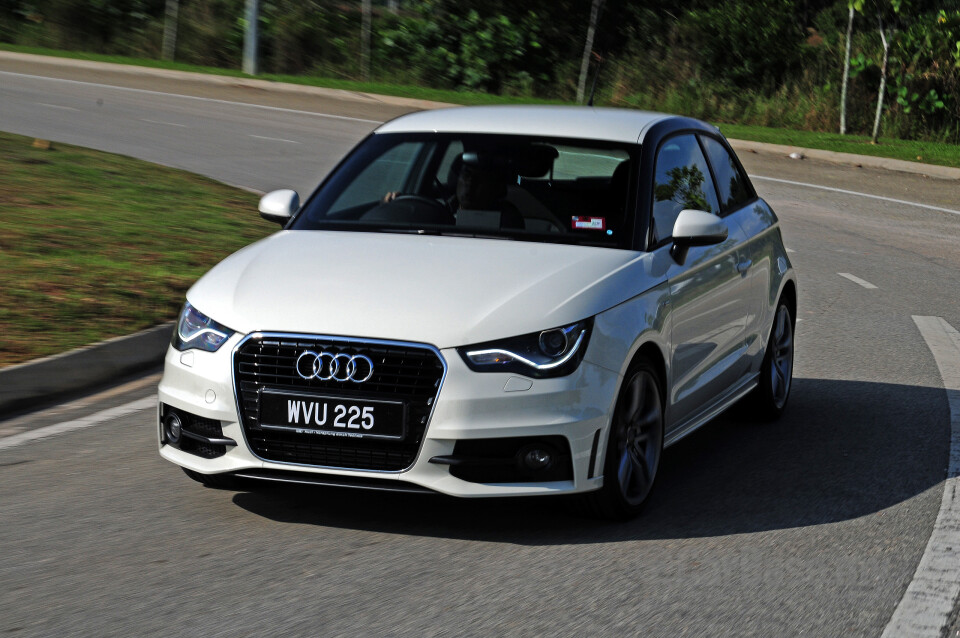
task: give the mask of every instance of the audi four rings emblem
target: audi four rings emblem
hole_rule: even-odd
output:
[[[314,378],[321,381],[335,380],[341,382],[350,381],[356,383],[362,383],[370,379],[373,375],[373,361],[368,357],[360,354],[352,355],[345,353],[337,353],[305,351],[298,357],[296,364],[296,371],[301,378],[309,380]]]

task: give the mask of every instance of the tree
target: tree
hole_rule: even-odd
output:
[[[173,60],[175,56],[179,4],[178,0],[166,0],[165,19],[162,46],[162,58],[165,60]]]
[[[884,96],[886,91],[887,67],[889,56],[890,45],[885,32],[883,16],[878,13],[878,17],[879,31],[883,47],[882,63],[880,71],[881,75],[876,109],[871,141],[874,145],[878,142],[879,128],[883,105]]]
[[[583,103],[590,58],[592,54],[594,38],[599,16],[604,0],[592,0],[590,19],[588,27],[586,41],[583,53],[578,84],[576,102]]]
[[[361,31],[361,73],[363,81],[368,81],[370,77],[370,53],[371,31],[371,0],[362,0],[361,5],[362,12]]]
[[[854,2],[852,1],[848,3],[848,22],[846,34],[844,65],[842,80],[841,99],[840,130],[841,135],[846,134],[846,113],[851,51],[851,43],[855,11]]]

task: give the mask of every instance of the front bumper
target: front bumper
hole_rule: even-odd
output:
[[[258,470],[294,472],[310,475],[335,475],[347,483],[352,476],[360,484],[368,479],[404,482],[449,495],[465,497],[511,496],[585,492],[602,486],[599,467],[602,463],[603,447],[620,380],[618,374],[584,360],[573,374],[556,379],[531,379],[508,373],[477,373],[470,370],[453,348],[440,352],[448,368],[416,459],[408,470],[393,472],[324,468],[267,461],[257,457],[248,446],[238,418],[230,354],[243,337],[236,334],[215,353],[193,350],[181,352],[169,347],[158,392],[160,403],[220,423],[224,437],[237,442],[216,458],[207,459],[163,443],[158,420],[159,451],[163,457],[183,467],[204,474]],[[573,480],[512,483],[481,483],[463,480],[452,475],[449,466],[430,462],[431,458],[452,456],[457,440],[561,436],[569,443],[573,472]]]

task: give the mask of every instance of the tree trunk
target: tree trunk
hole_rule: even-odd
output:
[[[872,143],[877,144],[886,86],[886,76],[888,61],[889,46],[890,46],[884,31],[884,27],[882,17],[878,17],[880,35],[883,45],[883,55],[881,69],[881,76],[876,109],[875,118],[872,134]]]
[[[841,105],[840,124],[840,135],[846,134],[846,114],[849,73],[851,50],[851,42],[854,16],[855,10],[851,1],[849,5],[848,25],[846,35],[846,47],[844,61],[844,67],[842,79]]]
[[[361,44],[361,72],[363,81],[368,81],[370,77],[370,55],[371,33],[371,0],[362,0],[362,21]]]
[[[582,104],[584,100],[584,95],[590,59],[592,54],[595,32],[598,20],[599,12],[604,0],[592,0],[592,5],[586,40],[582,60],[578,84],[576,100],[578,104]]]
[[[162,59],[167,60],[173,60],[175,55],[178,20],[178,10],[179,0],[166,0],[165,19],[162,46]]]
[[[258,50],[258,17],[259,11],[258,0],[246,0],[245,18],[246,20],[246,28],[244,39],[242,66],[242,71],[247,74],[252,75],[256,75],[258,71],[257,48]]]

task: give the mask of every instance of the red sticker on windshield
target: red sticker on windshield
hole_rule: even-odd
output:
[[[605,218],[599,217],[573,216],[572,219],[572,228],[575,229],[602,230],[606,230]]]

